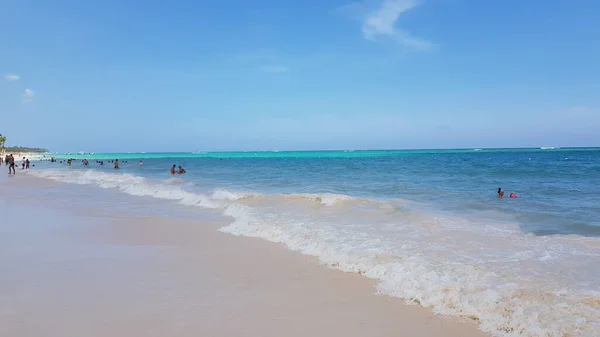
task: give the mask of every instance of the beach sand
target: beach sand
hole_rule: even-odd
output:
[[[58,197],[56,191],[70,186],[22,175],[0,179],[0,212],[5,215],[0,224],[0,336],[59,336],[63,337],[126,336],[388,336],[448,336],[467,337],[486,336],[473,321],[459,321],[434,315],[427,309],[385,296],[375,295],[374,282],[359,275],[332,270],[319,264],[317,259],[289,251],[283,246],[258,239],[234,236],[216,231],[228,223],[211,219],[200,221],[155,215],[133,216],[107,208],[102,210],[85,207],[73,209]]]

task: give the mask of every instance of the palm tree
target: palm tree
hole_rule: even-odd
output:
[[[0,135],[0,152],[4,154],[5,148],[6,137],[1,134]]]

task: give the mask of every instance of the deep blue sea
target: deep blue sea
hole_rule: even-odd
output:
[[[600,336],[600,148],[574,149],[479,149],[457,150],[192,153],[57,154],[58,163],[37,162],[32,174],[64,182],[118,190],[129,197],[144,196],[198,207],[198,213],[208,210],[228,216],[230,223],[222,231],[238,235],[254,236],[285,244],[289,249],[316,256],[331,267],[377,279],[380,292],[432,308],[438,313],[471,317],[480,321],[482,329],[499,336]],[[169,169],[172,165],[183,166],[188,174],[170,176]],[[115,171],[110,160],[119,159],[121,168]],[[497,198],[497,188],[505,189],[505,199]],[[65,158],[78,158],[68,167]],[[507,198],[510,192],[517,192],[518,198]],[[81,165],[84,158],[89,160],[90,166]]]

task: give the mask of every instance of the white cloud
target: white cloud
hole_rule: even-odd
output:
[[[269,66],[264,66],[260,68],[260,71],[268,73],[281,73],[289,71],[289,67],[280,65],[267,65]]]
[[[414,0],[382,0],[377,2],[375,6],[371,5],[371,2],[353,3],[339,8],[338,12],[346,14],[360,20],[362,24],[362,34],[366,40],[376,41],[382,38],[388,38],[398,43],[408,50],[415,51],[427,51],[436,46],[433,43],[421,38],[413,36],[406,31],[396,27],[398,20],[402,14],[418,6],[420,1]]]
[[[20,76],[15,74],[7,74],[3,77],[7,80],[10,81],[15,81],[20,79]]]
[[[24,93],[23,94],[23,98],[22,102],[24,103],[28,103],[33,101],[33,98],[35,94],[31,89],[25,89]]]

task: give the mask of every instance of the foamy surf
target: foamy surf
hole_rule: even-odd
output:
[[[84,184],[117,189],[127,194],[172,200],[182,204],[215,209],[235,220],[220,230],[231,234],[257,237],[284,244],[290,249],[319,258],[322,263],[339,270],[358,273],[378,281],[378,292],[428,307],[440,314],[473,318],[479,320],[481,329],[497,336],[600,336],[600,293],[589,289],[598,289],[598,272],[596,267],[600,261],[600,247],[597,239],[572,236],[540,237],[522,233],[514,224],[485,223],[415,210],[409,204],[387,200],[372,200],[337,194],[268,194],[217,189],[203,192],[186,190],[185,185],[171,181],[153,181],[135,175],[98,172],[93,170],[75,171],[46,170],[33,173],[38,176],[68,183]]]

